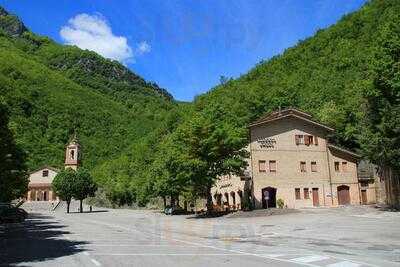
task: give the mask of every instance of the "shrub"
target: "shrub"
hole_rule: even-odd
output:
[[[277,203],[278,208],[282,209],[284,206],[284,200],[280,199],[279,200],[278,198]]]

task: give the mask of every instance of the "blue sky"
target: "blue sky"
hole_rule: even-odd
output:
[[[176,99],[190,101],[195,96],[209,90],[219,83],[220,76],[235,77],[245,73],[261,60],[269,58],[296,44],[300,40],[310,36],[317,30],[333,24],[345,14],[358,10],[367,0],[198,0],[127,0],[121,1],[99,0],[43,0],[39,1],[25,0],[0,0],[0,5],[20,17],[33,32],[50,37],[60,43],[76,44],[81,47],[95,50],[107,57],[117,59],[147,80],[155,82],[173,94]]]

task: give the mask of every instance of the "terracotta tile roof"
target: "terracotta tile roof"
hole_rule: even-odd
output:
[[[48,169],[53,170],[53,171],[58,173],[59,171],[60,173],[60,170],[56,168],[49,166],[46,165],[38,169],[34,170],[28,173],[31,174],[37,172],[44,169]]]

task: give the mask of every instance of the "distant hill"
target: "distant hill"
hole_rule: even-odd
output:
[[[0,100],[6,103],[11,113],[11,127],[15,133],[17,141],[28,153],[28,168],[33,169],[45,164],[61,166],[63,162],[64,147],[73,131],[77,131],[84,146],[85,165],[91,168],[128,150],[131,144],[159,128],[169,111],[175,108],[176,104],[171,95],[165,90],[152,83],[146,81],[119,63],[104,58],[93,52],[82,50],[76,47],[60,45],[46,37],[42,37],[30,32],[18,18],[0,7]]]

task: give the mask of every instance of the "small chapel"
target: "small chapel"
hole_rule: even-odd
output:
[[[41,168],[36,170],[29,173],[29,178],[28,191],[26,197],[25,196],[27,202],[40,201],[59,201],[58,197],[52,189],[52,182],[55,176],[59,173],[59,169],[49,166],[44,166]],[[71,168],[75,170],[80,166],[81,160],[81,147],[78,140],[76,134],[72,139],[66,147],[65,154],[64,169]]]

